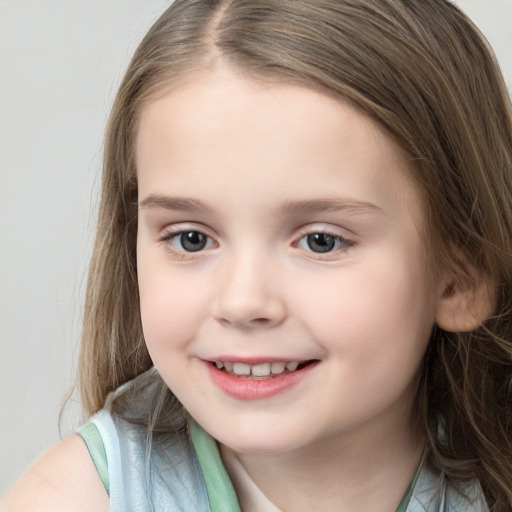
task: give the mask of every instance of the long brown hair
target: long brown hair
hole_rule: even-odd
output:
[[[435,327],[425,359],[417,397],[418,424],[426,430],[431,463],[452,480],[478,478],[492,510],[505,511],[512,507],[512,368],[512,244],[512,121],[510,99],[491,49],[476,28],[455,6],[445,0],[176,0],[150,30],[133,58],[115,101],[106,137],[102,195],[95,248],[89,275],[79,376],[84,405],[90,414],[103,406],[108,393],[152,366],[144,343],[139,312],[136,263],[137,181],[133,152],[138,116],[146,101],[220,60],[250,78],[284,81],[311,88],[350,103],[381,126],[409,157],[410,169],[424,197],[430,229],[427,246],[438,264],[459,265],[468,281],[485,277],[496,286],[495,314],[472,333],[451,333]],[[166,405],[180,408],[168,390]]]

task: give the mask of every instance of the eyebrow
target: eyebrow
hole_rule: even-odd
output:
[[[288,215],[309,214],[327,212],[338,212],[345,211],[349,213],[360,214],[374,214],[383,213],[383,209],[373,203],[347,198],[337,198],[335,199],[301,200],[287,200],[275,210],[278,213]],[[182,197],[177,197],[154,194],[150,194],[138,203],[140,208],[160,208],[168,210],[187,212],[211,212],[212,210],[208,205],[197,199]]]
[[[351,198],[337,198],[333,199],[306,200],[302,201],[286,201],[279,209],[279,211],[288,214],[314,213],[347,211],[349,213],[366,213],[374,214],[383,213],[383,209],[376,205],[369,202],[356,200]]]
[[[204,203],[196,199],[158,195],[159,194],[150,194],[138,203],[140,208],[159,208],[186,212],[205,211],[211,211],[211,209]]]

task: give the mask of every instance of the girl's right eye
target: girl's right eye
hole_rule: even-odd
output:
[[[214,243],[212,239],[200,231],[193,230],[189,230],[169,234],[163,237],[162,241],[170,244],[175,251],[186,253],[192,253],[201,251],[213,247]]]

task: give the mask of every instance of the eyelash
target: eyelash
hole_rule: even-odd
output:
[[[165,244],[166,248],[174,254],[185,258],[201,252],[205,249],[212,248],[210,242],[213,242],[213,239],[202,231],[197,229],[180,229],[175,231],[169,231],[165,233],[159,238],[159,242]],[[197,234],[206,239],[204,246],[195,251],[187,251],[183,246],[183,241],[181,242],[182,250],[175,247],[173,242],[186,234]]]
[[[329,259],[329,255],[345,253],[351,248],[355,246],[355,242],[339,235],[328,231],[329,230],[308,230],[302,232],[300,238],[294,245],[295,246],[312,254],[315,254],[317,258]],[[323,237],[332,239],[335,246],[334,250],[323,251],[315,251],[311,250],[311,246],[309,244],[314,240],[308,240],[309,237],[313,237],[320,234]],[[309,247],[309,249],[300,247],[300,243],[304,240]],[[335,247],[337,243],[339,247]]]
[[[339,235],[325,230],[303,230],[298,240],[291,245],[313,255],[318,259],[329,259],[329,255],[347,252],[351,248],[355,246],[355,242]],[[159,238],[159,242],[165,244],[166,248],[176,256],[183,258],[191,258],[191,257],[213,247],[215,243],[212,238],[199,229],[180,229],[175,231],[169,231],[165,233]],[[180,240],[181,250],[174,245],[174,241],[187,234],[194,234],[204,238],[204,245],[201,246],[203,240],[199,241],[197,250],[186,250],[183,246],[184,240]],[[318,235],[324,237],[323,243],[328,243],[328,246],[333,245],[325,251],[316,251],[312,250],[311,244],[315,242],[313,238],[307,239]],[[300,247],[303,240],[304,240],[308,247]],[[321,238],[316,242],[322,242]],[[325,238],[330,239],[328,242]]]

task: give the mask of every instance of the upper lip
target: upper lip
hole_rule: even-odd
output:
[[[224,362],[241,363],[250,365],[254,365],[266,363],[281,362],[285,363],[292,362],[297,362],[301,363],[314,360],[313,359],[309,359],[289,357],[285,358],[281,357],[263,356],[248,357],[232,356],[221,356],[210,358],[205,359],[205,361],[212,362]]]

